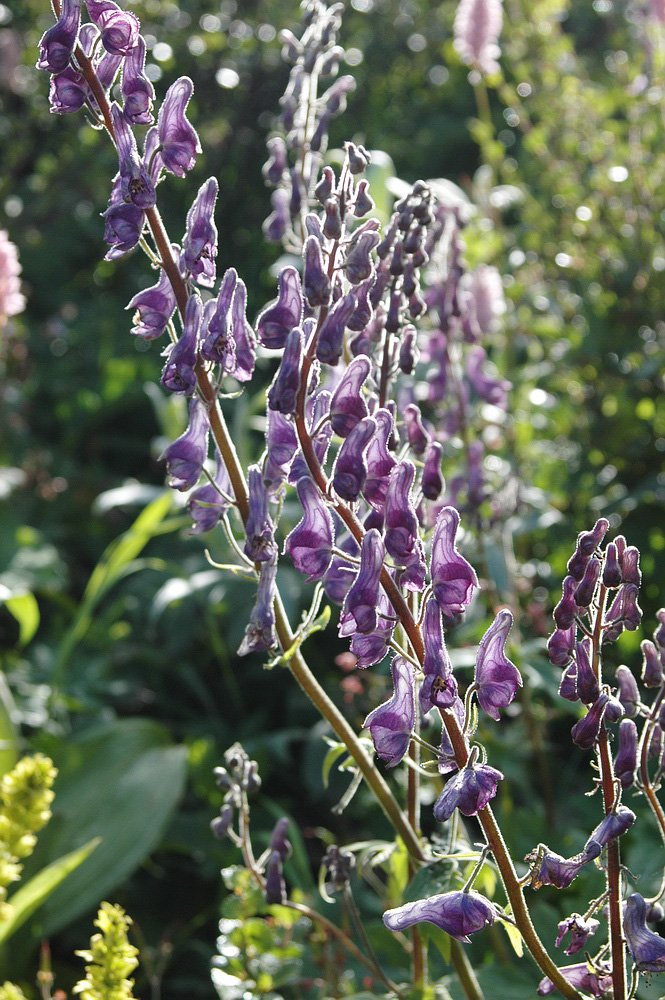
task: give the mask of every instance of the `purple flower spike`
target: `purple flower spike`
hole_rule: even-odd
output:
[[[581,749],[590,749],[595,745],[609,700],[609,695],[603,691],[588,712],[571,730],[572,739]]]
[[[194,166],[196,155],[201,149],[197,133],[185,115],[186,109],[193,92],[193,82],[187,77],[180,77],[169,87],[159,111],[157,127],[161,147],[160,156],[165,169],[176,176],[184,177],[186,172]]]
[[[281,817],[276,823],[271,835],[270,846],[271,851],[277,851],[284,861],[292,852],[292,846],[286,835],[289,825],[289,821],[287,817]]]
[[[138,20],[134,14],[121,10],[118,5],[111,0],[86,0],[86,4],[91,19],[100,31],[102,44],[107,51],[113,55],[127,56],[136,45],[139,35],[140,26]]]
[[[318,360],[334,367],[338,362],[341,355],[345,330],[354,312],[356,305],[356,297],[350,291],[335,303],[322,323],[317,342],[316,355]]]
[[[320,240],[314,235],[309,235],[305,243],[304,252],[304,268],[303,283],[305,296],[311,307],[329,304],[331,291],[331,282],[325,270]]]
[[[415,714],[414,671],[412,665],[403,657],[395,656],[391,664],[394,692],[391,699],[373,710],[366,718],[363,727],[369,729],[377,755],[390,767],[396,766],[404,757],[409,747],[415,724]]]
[[[262,563],[269,561],[275,556],[277,549],[274,539],[274,526],[268,512],[268,498],[260,468],[256,465],[251,465],[248,471],[248,492],[249,512],[245,528],[246,532],[246,539],[243,551],[251,561]]]
[[[211,177],[201,186],[187,215],[185,235],[183,245],[183,255],[186,268],[200,286],[210,288],[214,285],[216,278],[217,231],[214,220],[214,210],[218,192],[218,184],[215,178]]]
[[[273,349],[281,349],[285,346],[286,338],[293,328],[300,325],[303,313],[303,301],[300,277],[296,269],[288,265],[280,272],[278,298],[264,309],[259,316],[257,322],[257,335],[260,342],[263,346]]]
[[[553,665],[563,667],[568,665],[572,658],[575,647],[575,640],[576,630],[574,625],[567,629],[556,629],[548,641],[547,646],[549,658]]]
[[[544,885],[551,885],[559,889],[564,889],[569,886],[584,866],[592,861],[593,857],[588,855],[583,852],[570,859],[566,859],[544,847],[542,854],[535,850],[525,857],[526,862],[534,863],[534,867],[531,873],[531,884],[534,889],[538,889]]]
[[[458,688],[452,672],[452,666],[447,652],[442,629],[441,614],[438,604],[434,599],[430,599],[426,605],[422,631],[425,654],[423,666],[424,679],[419,694],[421,711],[424,716],[433,707],[444,708],[451,707],[456,700]]]
[[[650,640],[643,640],[640,644],[643,656],[642,680],[646,687],[660,687],[663,682],[663,664],[655,644]]]
[[[523,683],[518,669],[505,655],[505,643],[513,622],[512,614],[505,609],[499,612],[494,621],[481,640],[476,660],[474,680],[477,686],[477,695],[479,704],[484,711],[497,721],[500,717],[498,709],[507,707],[515,697],[517,690]]]
[[[153,207],[156,201],[155,187],[148,173],[139,159],[137,146],[133,131],[116,103],[112,103],[111,108],[111,116],[113,121],[115,140],[119,158],[120,194],[125,202],[131,202],[142,210]]]
[[[231,333],[231,307],[238,278],[235,268],[229,268],[223,276],[217,298],[209,300],[206,304],[204,312],[204,333],[200,350],[201,356],[206,360],[216,362],[224,372],[231,373],[235,371],[236,363],[235,341]]]
[[[202,303],[198,295],[192,295],[188,300],[185,313],[183,332],[179,340],[168,348],[165,353],[167,358],[161,377],[161,385],[169,391],[190,396],[194,393],[196,386],[196,376],[195,369],[198,337],[202,315]]]
[[[165,271],[160,268],[160,278],[156,284],[138,293],[131,299],[126,308],[136,310],[133,319],[134,325],[131,329],[131,333],[145,340],[152,340],[162,335],[176,308],[176,300],[172,285]]]
[[[356,424],[368,415],[367,406],[361,392],[362,387],[369,374],[371,365],[369,359],[363,355],[352,360],[332,395],[330,407],[330,418],[333,431],[341,437],[346,438]]]
[[[496,794],[498,782],[505,776],[499,771],[488,765],[467,765],[447,781],[443,791],[433,806],[434,819],[442,823],[450,819],[457,807],[464,816],[476,816]]]
[[[366,451],[367,476],[362,490],[364,498],[378,511],[383,511],[391,471],[396,465],[396,460],[388,450],[388,443],[394,431],[394,420],[389,410],[382,408],[374,412],[373,417],[377,426],[377,430]]]
[[[426,499],[433,501],[437,500],[444,487],[444,482],[441,470],[441,466],[443,450],[442,445],[438,442],[431,440],[427,447],[425,454],[424,466],[421,479],[421,486],[423,494]]]
[[[284,544],[284,551],[291,556],[297,569],[307,577],[307,581],[320,580],[328,568],[331,560],[334,541],[334,527],[330,511],[313,480],[308,477],[302,477],[297,484],[298,495],[305,515],[287,537]]]
[[[591,531],[582,533],[578,536],[577,545],[577,549],[585,556],[589,556],[598,548],[609,528],[609,521],[605,518],[599,518]]]
[[[272,850],[269,857],[266,867],[265,876],[265,900],[268,905],[283,904],[287,899],[287,892],[282,870],[282,856],[278,850]]]
[[[171,478],[169,484],[174,489],[185,492],[196,484],[201,474],[208,451],[209,419],[206,407],[197,397],[189,402],[189,425],[186,431],[163,452],[159,459],[166,462],[168,474]]]
[[[277,557],[276,552],[271,559],[261,564],[257,597],[243,641],[238,650],[238,655],[242,656],[252,652],[263,652],[273,648],[277,645],[277,641],[274,627],[275,621],[273,606],[276,590]]]
[[[295,327],[287,337],[282,359],[274,380],[268,391],[267,397],[269,409],[279,411],[285,414],[295,413],[298,391],[300,386],[303,345],[303,333],[299,327]]]
[[[431,437],[425,428],[424,428],[419,407],[414,402],[406,406],[404,413],[404,419],[406,427],[407,437],[410,445],[416,455],[420,456],[424,454]]]
[[[371,439],[376,432],[376,421],[371,417],[366,417],[356,425],[342,444],[336,459],[333,471],[332,484],[338,496],[349,502],[356,502],[363,487],[367,472],[365,460],[365,452]]]
[[[114,260],[125,255],[135,248],[138,243],[145,224],[145,212],[132,203],[117,202],[112,199],[107,210],[102,214],[105,219],[104,241],[111,246],[105,256],[105,260]]]
[[[49,103],[51,113],[60,114],[75,113],[84,105],[88,95],[88,87],[83,75],[68,66],[64,71],[51,77],[49,93]]]
[[[360,556],[360,567],[355,580],[346,594],[339,622],[339,635],[344,636],[357,632],[367,634],[377,629],[377,608],[380,583],[380,575],[385,555],[384,542],[378,529],[370,529],[363,537]]]
[[[36,65],[39,69],[47,71],[53,74],[59,74],[68,67],[75,47],[80,25],[81,13],[81,0],[63,0],[61,15],[56,24],[46,31],[39,42],[40,57]]]
[[[395,629],[394,610],[383,590],[380,590],[377,607],[377,628],[369,634],[356,633],[351,637],[350,650],[357,658],[356,666],[362,670],[377,663],[384,659],[389,649],[388,644]]]
[[[218,452],[217,456],[216,471],[213,483],[207,483],[193,492],[188,499],[187,510],[194,523],[188,534],[194,535],[204,533],[213,529],[218,523],[223,513],[230,505],[233,494],[232,486],[224,464]]]
[[[637,766],[637,741],[638,737],[636,725],[632,719],[622,719],[619,728],[619,747],[614,766],[615,775],[620,781],[624,789],[631,787],[635,781],[635,774]]]
[[[152,83],[145,74],[145,67],[146,47],[144,38],[139,35],[135,46],[124,60],[122,71],[122,82],[123,114],[131,125],[149,125],[153,123],[152,105],[155,98],[155,93]]]
[[[633,674],[627,666],[621,665],[616,669],[615,676],[618,687],[617,695],[626,717],[631,718],[637,715],[640,703],[641,703],[638,686]]]
[[[576,689],[579,699],[586,704],[593,704],[598,698],[600,691],[598,680],[592,668],[590,661],[590,640],[586,638],[576,644]]]
[[[612,979],[609,968],[606,964],[601,972],[591,971],[588,962],[561,967],[559,971],[569,984],[594,997],[606,997],[612,989]],[[539,984],[537,992],[540,997],[557,992],[557,988],[549,978],[544,978]]]
[[[475,933],[494,923],[496,912],[494,905],[486,898],[473,890],[450,892],[411,902],[385,912],[383,916],[384,923],[389,930],[402,931],[419,922],[427,921],[432,923],[451,936],[468,944],[470,940],[469,935]]]
[[[263,474],[264,483],[269,494],[275,494],[287,478],[292,459],[297,449],[297,437],[294,425],[278,411],[268,409],[267,416],[266,444],[267,448],[264,461]]]
[[[410,494],[415,475],[415,466],[406,460],[399,463],[391,472],[384,506],[386,532],[385,541],[387,551],[398,561],[403,561],[413,554],[418,538],[418,521]]]
[[[614,812],[607,815],[591,834],[583,849],[583,853],[593,858],[598,857],[605,846],[612,840],[624,834],[635,822],[636,816],[628,807],[619,804]]]
[[[254,370],[256,354],[256,345],[254,333],[246,317],[247,292],[244,281],[238,277],[231,307],[231,334],[235,343],[236,366],[232,373],[236,380],[243,382],[250,380]]]
[[[651,930],[646,926],[648,910],[647,903],[640,894],[634,893],[626,900],[624,912],[623,928],[627,945],[637,969],[641,972],[661,973],[665,971],[665,939]]]
[[[578,913],[573,913],[558,924],[558,935],[554,946],[559,947],[567,933],[571,930],[571,941],[564,953],[570,955],[577,953],[584,947],[589,937],[594,934],[600,925],[599,920],[592,918],[586,919]]]
[[[460,515],[454,507],[444,507],[438,514],[433,538],[430,570],[434,596],[440,607],[444,617],[444,624],[454,619],[471,601],[474,589],[479,585],[475,571],[456,549],[455,540],[460,521]]]

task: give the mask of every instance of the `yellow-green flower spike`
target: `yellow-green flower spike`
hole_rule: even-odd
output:
[[[74,987],[74,991],[79,994],[82,1000],[133,1000],[132,992],[134,980],[128,978],[138,964],[138,949],[128,942],[127,931],[132,922],[120,906],[102,902],[95,925],[102,932],[92,936],[89,949],[75,953],[86,961],[86,978],[82,980]]]

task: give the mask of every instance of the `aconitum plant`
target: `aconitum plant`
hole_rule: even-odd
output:
[[[498,921],[522,941],[540,970],[539,995],[629,997],[642,974],[662,971],[665,940],[646,925],[661,914],[662,889],[648,899],[633,890],[634,875],[621,866],[620,838],[631,835],[637,816],[623,800],[629,788],[639,789],[665,839],[665,815],[656,795],[661,776],[665,649],[665,610],[652,640],[645,640],[642,688],[627,666],[607,677],[604,653],[622,631],[640,628],[638,552],[620,536],[604,545],[609,525],[603,518],[576,540],[548,648],[552,663],[562,669],[561,696],[580,706],[570,737],[597,767],[597,823],[576,855],[565,858],[541,842],[523,859],[513,857],[491,806],[506,778],[478,739],[479,716],[503,727],[523,680],[508,651],[514,609],[496,608],[479,643],[472,675],[452,669],[454,630],[481,589],[478,575],[466,556],[464,514],[471,522],[485,496],[481,443],[468,416],[475,399],[505,410],[511,386],[490,364],[485,340],[504,308],[498,271],[465,271],[462,218],[421,180],[400,195],[385,226],[376,216],[367,171],[372,156],[361,144],[347,141],[339,170],[326,160],[329,123],[342,112],[355,80],[338,72],[345,56],[339,41],[342,4],[305,0],[299,35],[282,32],[283,56],[291,71],[263,173],[273,195],[264,235],[289,253],[271,301],[249,322],[246,286],[234,267],[217,274],[216,178],[200,185],[176,241],[165,229],[158,207],[161,179],[170,173],[184,180],[203,150],[187,109],[194,87],[186,76],[172,81],[154,114],[155,91],[144,73],[145,43],[137,17],[109,0],[56,0],[57,22],[41,40],[38,67],[51,73],[51,109],[61,115],[86,108],[116,146],[119,172],[109,182],[103,234],[107,260],[127,259],[140,246],[151,258],[157,280],[133,298],[135,337],[165,340],[161,387],[188,400],[189,426],[162,454],[171,488],[187,493],[194,534],[224,530],[241,573],[256,582],[256,596],[238,654],[261,653],[289,672],[318,709],[380,805],[408,856],[413,885],[427,886],[427,872],[440,867],[440,837],[422,834],[423,788],[433,803],[425,828],[446,828],[454,857],[464,845],[464,816],[484,838],[467,872],[451,862],[449,889],[395,901],[378,878],[371,882],[381,897],[386,930],[411,958],[395,984],[375,954],[352,896],[354,851],[333,844],[324,857],[321,893],[342,895],[357,933],[352,936],[294,893],[283,872],[291,847],[287,820],[279,818],[263,855],[253,851],[249,801],[261,786],[256,764],[237,743],[216,773],[225,800],[212,831],[237,845],[249,875],[269,906],[291,908],[329,936],[393,996],[426,989],[429,972],[422,924],[432,924],[451,938],[450,955],[464,993],[475,1000],[483,996],[464,945]],[[302,647],[325,624],[336,606],[337,630],[361,670],[389,661],[393,690],[364,720],[371,742],[357,734],[308,668]],[[280,359],[266,396],[265,445],[257,461],[243,469],[219,403],[252,382],[257,352]],[[534,891],[545,885],[564,892],[587,865],[599,872],[595,897],[562,921],[556,941],[543,941],[529,913]],[[498,53],[501,6],[463,1],[457,21],[458,46],[469,65],[491,74]],[[287,619],[279,588],[279,564],[292,564],[311,588],[310,606],[297,629]],[[466,471],[455,484],[445,484],[445,447],[451,437],[462,440]],[[500,887],[492,893],[474,888],[487,865],[499,873]],[[569,934],[568,956],[584,951],[584,960],[562,966],[554,956]],[[286,523],[286,497],[302,511],[299,521]]]

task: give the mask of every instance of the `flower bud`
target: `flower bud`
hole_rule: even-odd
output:
[[[594,745],[598,736],[608,702],[610,697],[606,692],[602,692],[587,713],[571,730],[572,739],[581,749],[591,749]]]
[[[268,499],[261,471],[258,465],[251,465],[248,472],[248,504],[249,508],[247,520],[245,527],[246,539],[243,549],[246,556],[254,562],[267,562],[273,559],[277,551],[274,539],[274,526],[268,512]]]
[[[587,565],[582,579],[576,588],[572,596],[574,601],[579,608],[588,608],[591,603],[597,582],[599,578],[601,569],[601,563],[597,558],[592,558]]]
[[[623,582],[621,568],[619,562],[617,546],[614,542],[609,542],[605,551],[605,561],[603,567],[602,581],[604,586],[610,588],[616,588]]]
[[[655,644],[650,640],[644,640],[640,643],[643,656],[642,680],[646,687],[660,687],[663,682],[663,665]]]
[[[637,764],[637,729],[633,719],[625,718],[620,722],[619,731],[619,748],[614,765],[615,776],[619,779],[624,789],[631,787],[634,783]]]
[[[423,494],[426,499],[433,501],[437,500],[444,487],[444,482],[441,470],[441,466],[443,449],[441,443],[434,441],[430,441],[426,449],[424,465],[421,480],[421,486]]]
[[[626,717],[631,718],[637,715],[640,702],[639,690],[635,679],[632,673],[626,665],[620,665],[615,672],[615,676],[618,686],[618,698],[623,708]]]
[[[371,253],[379,241],[379,234],[374,230],[366,230],[352,243],[346,254],[345,269],[347,278],[352,285],[357,285],[369,278],[372,274],[374,266],[372,262]]]

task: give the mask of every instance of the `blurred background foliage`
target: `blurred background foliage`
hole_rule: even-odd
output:
[[[221,800],[211,775],[226,746],[239,739],[260,763],[264,787],[252,817],[257,830],[268,831],[279,811],[292,815],[302,835],[300,877],[317,863],[331,832],[343,843],[382,828],[382,819],[363,794],[339,817],[329,813],[349,779],[334,773],[328,789],[321,788],[324,730],[283,671],[236,658],[252,589],[211,569],[203,549],[223,560],[223,541],[187,535],[188,519],[163,487],[164,469],[156,457],[186,424],[183,400],[165,398],[154,385],[160,366],[157,348],[130,337],[125,303],[151,280],[145,259],[104,263],[101,218],[117,163],[109,143],[81,117],[49,115],[46,76],[33,69],[38,38],[52,20],[44,0],[0,7],[0,223],[19,246],[28,311],[6,330],[0,357],[0,587],[13,603],[0,608],[6,699],[21,748],[44,750],[61,769],[52,827],[31,862],[33,870],[101,833],[109,853],[92,856],[18,935],[5,974],[29,979],[40,934],[50,936],[57,985],[69,990],[81,972],[71,959],[102,896],[112,894],[138,923],[145,972],[139,994],[172,1000],[210,996],[209,970],[222,891],[218,871],[237,861],[233,848],[213,842],[207,827]],[[665,160],[662,155],[665,37],[640,4],[601,0],[506,0],[501,78],[490,91],[491,122],[477,111],[472,84],[452,49],[453,0],[351,0],[341,36],[358,86],[332,134],[332,147],[350,138],[388,154],[400,179],[449,178],[481,208],[467,232],[469,260],[498,266],[510,305],[494,359],[514,384],[509,437],[500,444],[519,473],[524,501],[506,524],[518,557],[510,590],[522,606],[523,647],[514,653],[530,684],[510,723],[483,731],[492,762],[512,780],[502,783],[498,810],[521,858],[549,826],[553,849],[572,854],[595,822],[594,803],[578,796],[590,783],[587,757],[569,745],[575,709],[554,699],[558,680],[543,653],[551,612],[576,534],[603,514],[643,551],[645,635],[663,598],[665,403],[663,392],[665,263]],[[150,71],[160,98],[176,75],[189,74],[196,85],[191,111],[205,151],[185,183],[169,177],[160,190],[162,211],[171,236],[179,239],[194,192],[209,174],[218,176],[219,271],[233,264],[248,284],[250,317],[273,295],[275,252],[260,234],[270,201],[261,176],[265,140],[287,78],[275,33],[298,22],[292,0],[140,0],[132,4],[148,40]],[[386,673],[343,674],[333,660],[343,648],[332,628],[308,644],[314,669],[357,724],[383,695]],[[264,359],[253,391],[227,409],[237,446],[244,459],[257,457],[263,386],[273,369]],[[484,607],[454,637],[460,665],[488,622]],[[294,621],[301,600],[298,574],[284,566],[279,578]],[[637,669],[639,634],[626,634],[616,653]],[[553,928],[562,903],[543,893],[537,915]],[[648,828],[634,848],[637,868],[654,852]],[[514,980],[505,997],[530,994]],[[473,954],[483,969],[482,945]]]

